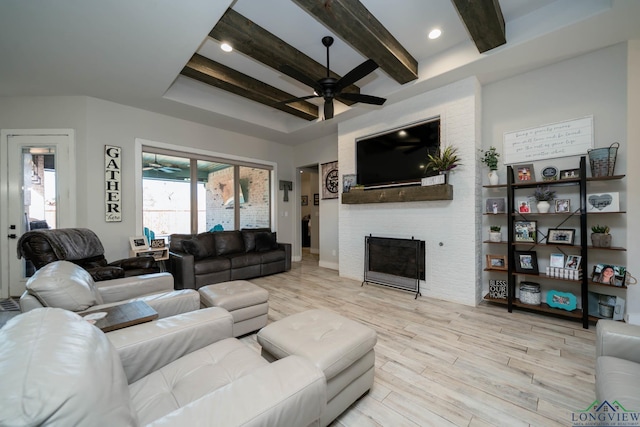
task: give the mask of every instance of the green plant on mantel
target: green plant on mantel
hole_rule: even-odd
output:
[[[460,158],[457,153],[457,148],[452,146],[447,146],[444,150],[440,150],[434,155],[428,153],[428,161],[426,167],[428,169],[433,170],[438,172],[449,171],[460,165]]]
[[[493,232],[500,232],[501,230],[501,226],[500,226],[492,225],[494,226],[490,226],[490,231]]]
[[[551,201],[554,199],[555,195],[556,192],[551,190],[548,186],[538,186],[535,191],[534,190],[533,196],[536,200],[537,201]]]
[[[591,227],[591,229],[593,233],[605,234],[609,234],[610,229],[609,227],[605,225],[605,226],[596,225]]]
[[[491,146],[488,150],[480,150],[484,155],[480,160],[488,166],[490,170],[497,170],[498,166],[498,157],[501,155],[497,152],[495,147]]]

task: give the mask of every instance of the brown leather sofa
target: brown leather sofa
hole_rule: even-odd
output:
[[[160,270],[156,265],[154,258],[149,256],[128,258],[108,263],[104,255],[104,248],[97,235],[91,230],[84,228],[65,228],[61,229],[42,229],[30,231],[22,235],[17,245],[18,258],[24,257],[27,261],[31,261],[37,270],[51,262],[66,260],[78,265],[88,271],[95,281],[109,280],[159,272]]]
[[[168,269],[174,277],[175,289],[197,289],[207,285],[234,280],[243,280],[288,271],[291,267],[291,243],[278,243],[276,233],[266,229],[244,229],[231,231],[206,232],[195,235],[189,234],[172,234],[170,237]]]

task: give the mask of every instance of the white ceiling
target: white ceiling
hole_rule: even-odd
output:
[[[297,96],[311,95],[309,88],[238,53],[224,54],[208,34],[229,6],[323,65],[326,53],[320,38],[333,33],[289,0],[108,0],[1,0],[0,5],[0,96],[83,95],[95,97],[292,145],[336,132],[338,122],[382,107],[356,104],[351,107],[337,106],[334,120],[310,122],[181,76],[181,69],[196,52]],[[640,0],[499,0],[506,23],[507,44],[483,54],[478,53],[450,0],[361,0],[367,9],[391,32],[419,63],[419,79],[401,86],[379,69],[357,83],[363,93],[388,98],[387,105],[472,75],[485,83],[630,39],[640,39]],[[366,59],[336,36],[331,51],[331,69],[343,75]],[[428,40],[426,34],[434,27],[442,28],[443,36],[435,41]]]

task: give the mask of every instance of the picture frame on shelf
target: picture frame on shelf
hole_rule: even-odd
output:
[[[560,179],[579,179],[580,177],[580,168],[576,168],[574,169],[561,170],[559,176]]]
[[[575,295],[571,293],[567,292],[562,292],[554,290],[547,291],[547,303],[550,307],[555,308],[562,309],[568,311],[572,311],[576,309],[577,305],[577,299]]]
[[[555,212],[558,213],[569,213],[570,211],[571,202],[570,199],[555,199]]]
[[[486,254],[487,269],[496,270],[507,270],[507,259],[506,255],[498,255]]]
[[[522,164],[520,165],[515,165],[513,169],[515,174],[514,178],[514,182],[519,183],[527,183],[535,181],[535,176],[533,164]]]
[[[143,235],[139,236],[129,237],[130,242],[131,250],[136,251],[144,250],[148,250],[149,246],[147,241],[146,236]]]
[[[536,243],[537,221],[514,221],[514,238],[515,242],[523,243]]]
[[[619,205],[619,192],[604,192],[602,193],[591,193],[587,194],[587,213],[612,212],[618,212],[620,208]]]
[[[543,182],[544,181],[556,181],[558,178],[558,168],[554,166],[548,166],[543,168],[541,173]]]
[[[537,253],[534,251],[514,251],[515,263],[515,270],[517,273],[532,274],[539,274],[537,258]]]
[[[343,177],[343,192],[345,193],[349,192],[351,188],[357,184],[357,174],[344,174]]]
[[[166,243],[164,239],[151,239],[150,244],[150,248],[155,249],[160,249],[165,247],[166,245]]]
[[[527,199],[519,199],[517,202],[517,209],[518,213],[529,213],[531,212],[531,208],[530,201]]]
[[[495,299],[507,299],[507,280],[498,280],[490,279],[489,284],[489,297]]]
[[[564,254],[560,253],[553,253],[551,254],[550,255],[550,259],[549,266],[551,267],[560,268],[564,268],[565,264],[565,258]]]
[[[609,264],[595,264],[593,270],[591,280],[593,282],[612,286],[621,287],[625,286],[626,276],[626,268],[627,267]]]
[[[506,213],[506,203],[505,198],[488,198],[486,201],[486,213],[491,214],[502,214]]]
[[[568,255],[567,258],[564,268],[566,269],[573,270],[578,270],[580,266],[581,260],[582,257],[577,255]]]
[[[550,229],[548,231],[547,240],[547,244],[560,245],[574,245],[575,229],[561,228]]]

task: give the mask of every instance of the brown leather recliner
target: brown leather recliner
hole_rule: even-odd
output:
[[[23,257],[34,264],[36,269],[55,261],[64,260],[72,262],[86,269],[92,276],[95,281],[107,280],[158,272],[158,268],[153,257],[149,256],[124,259],[108,263],[104,256],[104,247],[95,233],[89,229],[81,228],[67,228],[65,229],[43,229],[30,231],[22,235],[17,245],[18,258]]]

